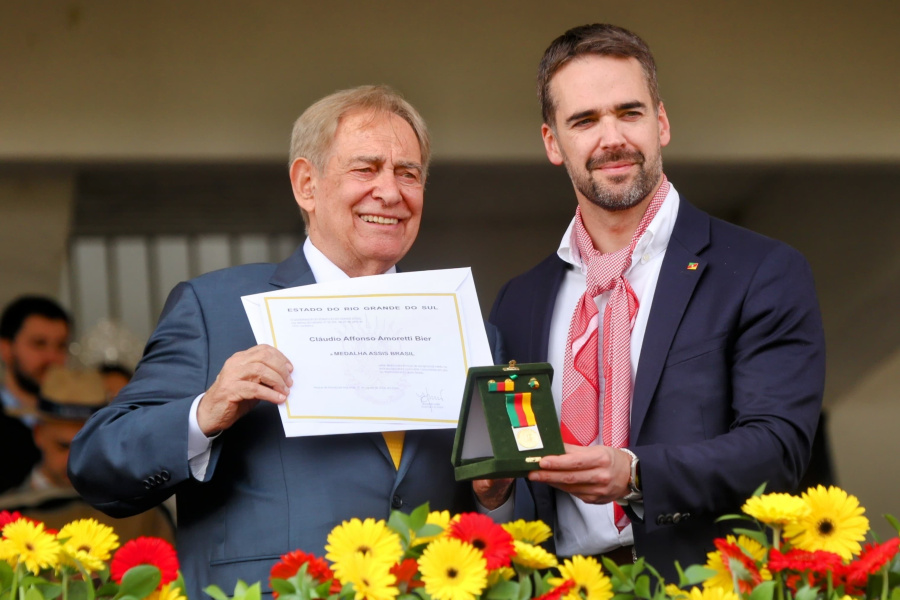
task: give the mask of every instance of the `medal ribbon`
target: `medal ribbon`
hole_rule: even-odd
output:
[[[536,419],[532,407],[532,395],[529,391],[525,393],[506,394],[506,408],[512,426],[516,428],[536,425]]]

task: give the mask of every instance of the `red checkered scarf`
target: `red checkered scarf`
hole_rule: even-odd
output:
[[[563,440],[569,443],[588,447],[597,438],[599,432],[598,313],[594,298],[612,289],[604,314],[603,347],[603,367],[604,381],[602,444],[613,447],[626,447],[629,442],[631,389],[630,337],[639,302],[624,274],[630,266],[635,246],[660,208],[671,186],[664,175],[662,184],[650,202],[628,246],[614,252],[604,254],[596,250],[583,224],[580,206],[576,212],[573,236],[587,270],[587,288],[575,308],[569,329],[564,360],[561,415]]]

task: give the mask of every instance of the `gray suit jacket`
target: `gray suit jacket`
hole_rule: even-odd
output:
[[[191,402],[211,385],[230,355],[256,345],[239,297],[245,295],[316,282],[300,248],[281,264],[246,265],[210,273],[179,285],[172,291],[132,382],[121,392],[114,402],[94,415],[73,442],[68,466],[73,484],[91,504],[115,517],[142,512],[177,492],[177,548],[190,599],[202,600],[204,587],[215,583],[230,593],[237,579],[267,582],[269,570],[282,554],[298,548],[322,556],[327,534],[337,524],[352,517],[387,518],[392,508],[410,510],[427,501],[433,510],[469,510],[472,504],[471,486],[456,483],[450,461],[454,430],[408,431],[400,470],[396,470],[380,433],[294,438],[285,437],[276,406],[262,402],[215,440],[204,482],[192,478],[187,459],[188,418]],[[295,377],[303,372],[302,365],[295,365]]]

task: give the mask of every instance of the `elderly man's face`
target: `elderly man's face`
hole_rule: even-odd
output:
[[[395,114],[359,111],[348,114],[341,120],[324,170],[320,173],[304,159],[298,159],[292,168],[292,181],[298,202],[309,214],[309,234],[311,242],[350,277],[383,273],[401,259],[410,248],[417,235],[422,214],[424,185],[421,152],[415,133],[408,123]]]

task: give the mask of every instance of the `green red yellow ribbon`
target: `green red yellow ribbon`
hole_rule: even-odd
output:
[[[514,428],[532,426],[536,425],[536,419],[531,404],[532,400],[532,396],[531,392],[506,394],[506,408],[511,424]]]

